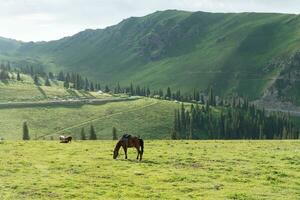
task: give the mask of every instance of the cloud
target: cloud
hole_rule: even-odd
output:
[[[101,28],[118,23],[123,19],[133,16],[142,16],[159,10],[174,9],[194,11],[225,12],[270,12],[293,13],[300,13],[299,0],[287,0],[283,1],[277,0],[186,0],[0,0],[1,9],[0,16],[0,36],[19,39],[27,41],[32,40],[49,40],[61,38],[67,35],[71,35],[88,28]]]

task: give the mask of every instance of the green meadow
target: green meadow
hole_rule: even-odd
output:
[[[237,200],[244,200],[265,199],[280,200],[285,199],[296,200],[300,198],[300,141],[168,141],[164,140],[160,141],[145,140],[145,148],[144,159],[141,163],[135,160],[136,150],[129,149],[129,159],[125,161],[123,151],[117,160],[112,160],[112,152],[115,142],[109,141],[76,141],[69,144],[61,144],[56,141],[32,141],[28,142],[14,141],[5,141],[0,144],[0,199],[5,200],[32,199],[155,199],[195,199],[216,200],[220,199]]]
[[[95,128],[98,139],[112,139],[112,127],[116,127],[118,131],[119,136],[124,133],[127,132],[142,136],[143,138],[160,139],[166,139],[170,138],[170,134],[173,121],[174,109],[180,106],[178,103],[160,100],[144,98],[137,100],[117,102],[110,102],[100,105],[85,105],[81,104],[75,105],[55,105],[38,107],[12,108],[0,108],[0,137],[9,140],[22,139],[22,125],[25,121],[28,123],[31,139],[57,139],[60,134],[71,135],[80,140],[81,129],[84,128],[87,137],[92,124]]]
[[[0,103],[13,102],[29,102],[49,100],[65,99],[66,100],[70,99],[91,98],[106,98],[110,97],[104,94],[99,94],[96,92],[89,92],[81,91],[70,89],[65,89],[63,86],[63,82],[59,81],[51,81],[51,87],[44,86],[45,81],[43,78],[39,78],[40,86],[35,85],[33,80],[31,76],[23,74],[21,74],[22,81],[18,81],[14,79],[4,81],[0,81]],[[17,74],[12,73],[11,74],[15,79]]]

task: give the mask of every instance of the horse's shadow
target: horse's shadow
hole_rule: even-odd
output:
[[[161,164],[157,161],[149,160],[144,160],[140,161],[135,159],[118,159],[118,161],[126,162],[135,163],[147,164],[152,165],[156,165]]]

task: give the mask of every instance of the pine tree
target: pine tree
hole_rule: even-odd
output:
[[[133,84],[131,82],[129,92],[131,96],[135,95]]]
[[[147,98],[148,97],[151,95],[151,91],[150,91],[149,87],[147,87],[146,94]]]
[[[27,124],[27,122],[24,122],[23,125],[23,140],[30,140],[29,131]]]
[[[84,128],[82,128],[81,131],[81,140],[86,140],[86,136]]]
[[[119,82],[117,83],[116,92],[117,94],[121,93],[121,88]]]
[[[69,89],[70,85],[69,81],[66,77],[66,80],[64,82],[64,88]]]
[[[20,73],[18,71],[17,74],[17,81],[21,81]]]
[[[34,84],[36,85],[40,85],[38,76],[36,75],[34,75]]]
[[[95,132],[94,126],[92,125],[91,124],[90,131],[90,135],[89,139],[92,140],[97,140],[97,136]]]
[[[208,101],[210,106],[216,106],[216,100],[213,92],[213,88],[211,86],[210,88]]]
[[[113,140],[118,140],[117,134],[117,130],[114,126],[112,129],[112,134]]]
[[[90,91],[95,91],[94,85],[92,81],[90,84]]]
[[[50,80],[49,79],[47,75],[45,82],[45,86],[51,86]]]
[[[65,76],[63,72],[61,70],[58,75],[57,80],[61,81],[65,81]]]
[[[90,87],[89,82],[87,78],[85,78],[85,85],[84,83],[85,87],[85,91],[89,91],[90,89]]]
[[[189,139],[192,140],[193,138],[193,125],[194,127],[193,122],[193,118],[192,113],[190,117],[189,130]]]
[[[179,126],[179,122],[177,112],[177,110],[175,110],[174,115],[174,127],[172,129],[171,134],[171,138],[172,140],[176,140],[177,138],[180,127]]]
[[[165,98],[166,99],[171,99],[172,96],[170,87],[167,88],[167,92]]]

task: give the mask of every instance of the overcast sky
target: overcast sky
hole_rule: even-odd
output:
[[[26,41],[31,41],[52,40],[71,35],[88,28],[104,28],[108,26],[113,25],[130,16],[142,16],[158,10],[175,9],[194,11],[227,12],[269,12],[292,13],[300,13],[300,0],[0,0],[0,36]]]

